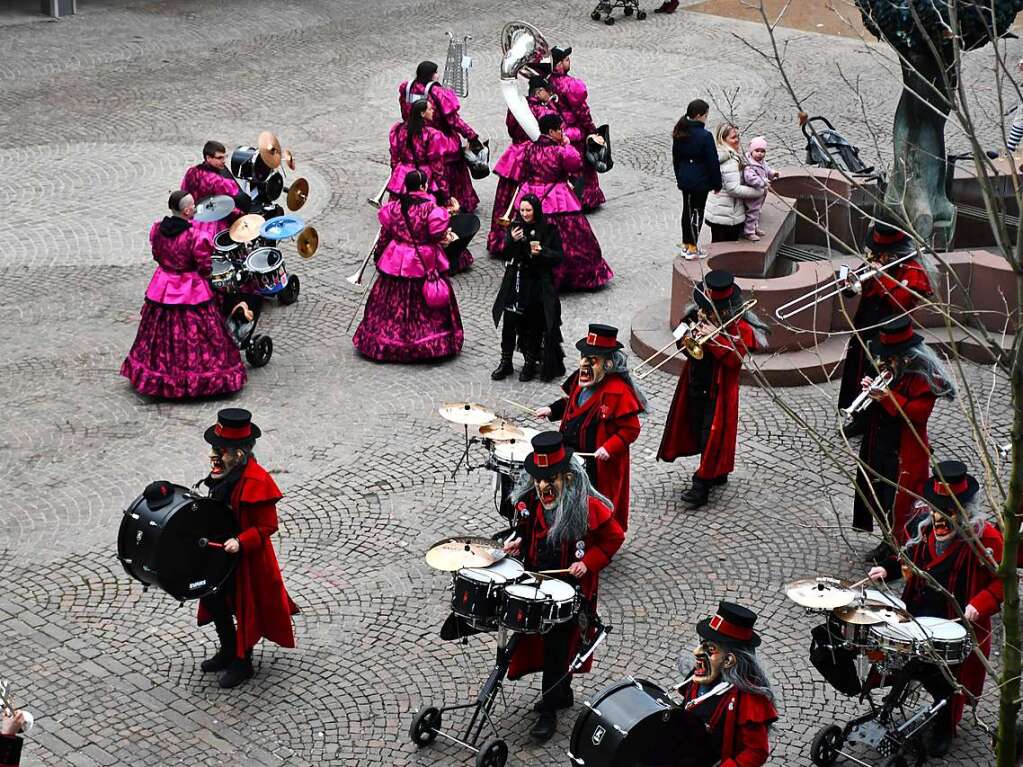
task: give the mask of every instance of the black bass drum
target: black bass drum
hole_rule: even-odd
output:
[[[163,481],[151,483],[124,513],[118,535],[118,557],[127,573],[146,586],[156,586],[180,601],[199,598],[215,592],[233,573],[238,557],[225,553],[222,548],[200,545],[200,538],[219,544],[238,534],[237,524],[230,508],[220,501],[195,495],[186,487]]]

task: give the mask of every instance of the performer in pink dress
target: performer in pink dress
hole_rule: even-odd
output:
[[[431,101],[421,100],[411,106],[407,119],[394,123],[389,134],[391,173],[387,188],[392,200],[400,198],[405,192],[404,179],[411,170],[419,170],[427,177],[427,190],[436,197],[439,204],[446,205],[448,196],[445,168],[445,153],[448,142],[446,137],[436,128],[432,126],[435,110]]]
[[[207,396],[239,391],[246,383],[246,372],[237,347],[228,334],[216,300],[206,279],[211,270],[212,241],[206,234],[193,227],[190,220],[195,211],[194,199],[187,192],[179,190],[171,194],[168,204],[172,214],[152,226],[150,233],[153,256],[158,266],[148,287],[136,339],[119,372],[142,394],[173,399]]]
[[[479,152],[483,146],[477,134],[460,116],[460,103],[457,96],[439,83],[438,67],[434,62],[424,61],[418,65],[415,79],[401,83],[399,87],[399,103],[403,120],[407,119],[413,103],[426,97],[433,105],[435,112],[434,125],[447,139],[445,154],[445,173],[448,193],[458,200],[462,211],[472,214],[478,206],[479,199],[473,187],[469,169],[463,153],[460,136],[467,140],[474,151]]]
[[[505,243],[506,229],[497,222],[507,212],[516,188],[522,181],[522,160],[526,147],[530,144],[530,140],[509,109],[506,118],[506,126],[512,142],[503,153],[494,167],[493,172],[499,177],[492,214],[492,221],[487,240],[487,249],[493,255],[497,256],[502,252]],[[547,114],[557,114],[556,105],[552,99],[553,91],[549,83],[543,77],[535,76],[529,79],[529,94],[527,100],[530,109],[537,119]],[[511,218],[516,214],[513,208]]]
[[[572,47],[562,49],[554,46],[551,50],[552,64],[552,72],[549,78],[551,84],[558,97],[558,108],[564,120],[565,126],[565,133],[581,157],[585,157],[586,141],[588,136],[594,135],[597,129],[588,106],[588,95],[585,83],[580,79],[569,75],[571,63],[570,58]],[[600,187],[597,173],[593,166],[584,162],[582,170],[584,185],[581,200],[584,211],[600,207],[605,201],[605,197]]]
[[[231,215],[219,221],[207,222],[192,222],[193,228],[212,237],[229,227],[232,222],[249,211],[251,199],[242,191],[226,166],[226,148],[222,143],[210,140],[203,147],[203,162],[188,169],[183,177],[180,188],[190,194],[196,202],[215,195],[225,195],[234,198],[236,207]]]
[[[578,175],[583,164],[579,153],[570,145],[562,130],[562,118],[554,113],[540,118],[538,122],[541,135],[537,141],[527,146],[523,158],[523,182],[517,199],[526,194],[533,194],[541,201],[542,211],[548,222],[558,228],[563,248],[563,260],[554,270],[555,287],[561,290],[584,290],[602,287],[613,278],[613,271],[603,258],[600,245],[581,210],[581,205],[568,181],[569,177]]]
[[[449,230],[450,215],[426,190],[426,178],[422,172],[413,169],[405,177],[406,194],[399,200],[389,202],[380,209],[378,216],[382,230],[380,240],[383,244],[377,259],[378,276],[368,297],[363,319],[352,339],[356,349],[364,355],[377,361],[408,362],[448,357],[459,353],[463,343],[463,329],[454,291],[446,275],[449,265],[442,246],[455,237]]]

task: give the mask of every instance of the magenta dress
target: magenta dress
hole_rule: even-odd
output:
[[[498,219],[505,214],[517,186],[522,180],[522,160],[524,152],[531,140],[509,110],[506,116],[506,126],[512,142],[504,151],[493,169],[493,173],[498,176],[498,180],[490,230],[487,239],[487,250],[494,255],[499,255],[504,247],[506,230],[497,223]],[[547,114],[556,114],[557,110],[550,104],[531,97],[526,100],[532,112],[537,119]],[[515,210],[510,217],[514,218]]]
[[[238,391],[245,385],[247,375],[237,347],[228,334],[217,302],[205,277],[210,273],[212,245],[209,236],[181,218],[168,217],[153,225],[150,232],[153,256],[158,265],[147,289],[135,342],[119,370],[141,394],[172,399],[209,396]]]
[[[540,199],[543,212],[550,223],[558,228],[563,248],[563,260],[554,270],[554,284],[559,291],[596,289],[608,283],[613,276],[613,271],[603,258],[600,246],[581,208],[580,202],[568,182],[569,176],[578,176],[581,170],[582,162],[580,155],[573,147],[555,143],[549,136],[543,135],[535,142],[526,146],[523,158],[523,175],[527,180],[521,185],[519,198],[526,194],[534,194]]]
[[[433,124],[447,139],[445,150],[445,174],[448,192],[458,200],[462,212],[473,213],[479,205],[479,199],[473,187],[470,173],[462,151],[460,136],[468,140],[477,140],[478,134],[460,117],[460,102],[456,94],[435,82],[430,88],[430,95],[435,111]],[[408,99],[409,95],[422,95],[426,89],[425,85],[414,80],[403,82],[399,85],[399,104],[403,121],[407,120],[411,109],[411,103]]]
[[[378,275],[367,299],[364,316],[353,338],[354,345],[359,352],[376,361],[411,362],[449,357],[460,352],[465,337],[453,288],[446,275],[449,265],[441,244],[449,226],[449,214],[427,193],[421,192],[411,195],[412,202],[404,214],[399,201],[389,202],[380,209],[378,217],[382,230],[377,264]],[[428,274],[435,273],[449,285],[450,297],[447,305],[439,309],[431,308],[423,297],[423,285]]]
[[[216,195],[225,195],[236,198],[242,193],[236,181],[226,169],[222,171],[211,167],[204,162],[188,169],[183,177],[180,188],[192,195],[196,203],[205,198]],[[230,216],[219,221],[209,222],[192,221],[192,225],[196,230],[209,235],[211,239],[221,231],[228,229],[233,221],[245,213],[236,207]]]
[[[565,133],[581,157],[585,156],[585,138],[597,130],[589,110],[587,88],[582,80],[566,74],[552,73],[549,78],[552,87],[558,95],[558,107],[565,126]],[[602,206],[606,200],[600,186],[597,172],[593,166],[583,162],[583,173],[584,185],[581,202],[585,209],[592,209]]]

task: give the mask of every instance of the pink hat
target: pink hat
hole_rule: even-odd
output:
[[[753,151],[758,149],[762,149],[766,151],[767,147],[767,142],[765,136],[756,136],[750,141],[748,145],[749,151]]]

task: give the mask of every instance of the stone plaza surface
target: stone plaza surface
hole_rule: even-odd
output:
[[[327,2],[80,1],[80,15],[57,23],[18,15],[0,26],[0,315],[3,319],[0,396],[6,405],[0,447],[5,493],[0,509],[0,674],[15,681],[17,700],[38,716],[22,762],[27,765],[469,765],[469,753],[442,743],[418,752],[406,736],[412,713],[425,701],[449,703],[472,696],[489,671],[494,638],[475,638],[462,648],[439,640],[449,580],[425,567],[423,552],[440,537],[498,529],[489,472],[450,475],[460,451],[460,430],[436,416],[439,403],[479,401],[525,424],[501,398],[542,405],[558,394],[555,385],[490,382],[498,339],[489,314],[502,270],[477,244],[475,267],[453,279],[467,333],[463,354],[441,365],[383,366],[356,357],[345,329],[360,297],[346,283],[374,237],[376,219],[364,201],[386,178],[386,131],[397,116],[396,87],[424,57],[444,62],[446,31],[471,33],[474,64],[463,116],[502,149],[505,107],[498,92],[499,30],[510,19],[530,20],[555,44],[574,46],[574,71],[588,81],[594,116],[612,124],[616,168],[602,179],[609,204],[590,219],[617,277],[605,291],[564,297],[565,335],[571,345],[591,320],[627,327],[637,309],[668,294],[679,203],[671,171],[669,130],[690,98],[712,95],[716,124],[728,93],[746,137],[764,132],[779,166],[802,152],[794,111],[773,72],[741,42],[766,43],[761,26],[699,12],[595,24],[586,3]],[[696,463],[653,461],[675,380],[656,374],[645,383],[651,406],[633,453],[632,524],[627,542],[601,581],[601,614],[615,626],[590,675],[576,678],[577,702],[627,674],[672,684],[675,656],[693,645],[694,625],[727,596],[759,611],[765,657],[783,702],[770,764],[807,766],[809,741],[821,726],[860,711],[827,687],[806,661],[812,618],[784,600],[782,583],[814,574],[860,577],[869,540],[848,530],[851,461],[833,463],[819,444],[783,414],[768,391],[744,387],[736,472],[707,508],[686,513],[678,497]],[[304,287],[297,305],[268,308],[263,329],[274,338],[274,356],[237,397],[177,404],[141,399],[116,372],[134,337],[143,292],[153,269],[145,234],[207,138],[246,145],[264,128],[278,132],[312,185],[312,200],[300,214],[320,230],[321,252],[308,262],[285,250]],[[254,681],[225,692],[196,667],[212,648],[212,631],[194,627],[194,610],[128,579],[114,555],[121,510],[153,479],[192,484],[206,471],[204,430],[227,403],[250,408],[264,433],[256,452],[285,492],[276,544],[288,589],[301,608],[294,651],[260,644]],[[898,93],[889,57],[857,40],[779,29],[809,109],[827,115],[875,157],[861,108],[885,136]],[[497,716],[516,765],[562,765],[578,703],[550,743],[539,748],[525,737],[539,680],[510,682]],[[837,450],[834,385],[779,393]],[[975,456],[958,404],[941,403],[931,420],[932,440],[939,455]],[[1007,390],[983,368],[966,365],[958,374],[982,390],[997,439],[1006,439]],[[949,764],[989,764],[985,734],[968,723]],[[967,69],[981,103],[991,99],[978,53]],[[495,180],[478,183],[487,222]]]

